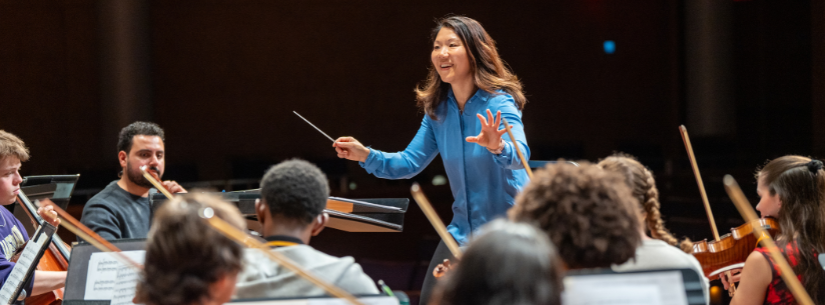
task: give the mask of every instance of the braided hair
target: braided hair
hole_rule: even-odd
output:
[[[659,197],[659,193],[652,172],[645,167],[632,156],[624,153],[617,153],[602,160],[597,164],[605,170],[617,172],[623,175],[626,179],[627,184],[631,187],[634,196],[638,201],[642,210],[645,214],[644,224],[646,229],[650,232],[651,237],[664,241],[672,246],[676,246],[688,254],[692,252],[692,242],[687,238],[681,241],[681,242],[668,231],[664,226],[664,222],[661,218]]]

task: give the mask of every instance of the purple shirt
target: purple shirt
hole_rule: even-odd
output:
[[[4,285],[6,280],[16,264],[10,261],[6,258],[13,256],[18,250],[22,251],[22,247],[29,239],[27,232],[21,222],[13,216],[13,214],[7,208],[3,207],[0,210],[0,286]],[[34,280],[34,275],[24,287],[27,296],[31,296],[31,292]]]

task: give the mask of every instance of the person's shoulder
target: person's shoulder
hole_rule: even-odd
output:
[[[126,192],[118,186],[117,181],[114,181],[109,184],[102,190],[89,199],[86,204],[86,207],[105,206],[116,204],[120,202],[120,197],[124,197],[121,193]]]
[[[484,92],[487,96],[488,103],[490,107],[503,108],[507,107],[508,108],[512,107],[517,109],[515,100],[510,94],[505,91],[501,90],[497,90],[491,93],[489,92]]]

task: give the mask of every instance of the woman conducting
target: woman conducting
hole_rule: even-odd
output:
[[[431,67],[427,79],[416,90],[417,104],[425,114],[417,134],[404,151],[389,153],[366,147],[352,137],[338,138],[333,145],[338,153],[338,157],[356,161],[370,173],[378,177],[392,179],[410,178],[421,172],[437,155],[441,154],[454,198],[452,209],[455,214],[447,229],[461,245],[466,245],[470,234],[487,222],[505,214],[514,203],[516,195],[528,181],[528,177],[513,145],[517,145],[528,160],[529,152],[520,113],[526,102],[520,81],[505,65],[499,56],[494,41],[477,21],[467,17],[453,16],[439,20],[432,33]],[[422,291],[421,302],[425,304],[435,280],[431,271],[445,259],[452,257],[443,241],[438,246],[431,261]],[[503,117],[510,124],[516,143],[502,135],[507,132],[501,124]]]

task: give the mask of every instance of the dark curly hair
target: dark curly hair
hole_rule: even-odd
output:
[[[500,218],[482,227],[480,234],[471,242],[460,263],[440,284],[430,304],[447,305],[551,305],[561,304],[561,298],[563,271],[563,264],[555,248],[544,232],[532,225],[524,223],[514,223]]]
[[[621,264],[635,257],[635,250],[641,242],[637,203],[621,175],[603,170],[597,166],[586,162],[580,163],[579,167],[559,161],[557,164],[549,164],[542,170],[537,171],[533,178],[516,200],[515,206],[508,211],[510,218],[517,221],[533,222],[545,231],[559,250],[561,256],[570,269],[591,268],[606,268],[613,264]]]
[[[292,159],[280,163],[268,169],[261,182],[261,194],[262,198],[269,208],[272,215],[280,214],[290,219],[300,220],[304,224],[310,224],[315,217],[323,212],[330,192],[326,176],[318,167],[304,160]]]
[[[617,153],[601,161],[597,164],[605,170],[616,172],[624,176],[628,185],[631,189],[633,195],[638,201],[642,210],[645,214],[645,226],[653,238],[661,240],[673,246],[677,246],[686,253],[692,253],[693,242],[686,238],[680,241],[667,230],[661,217],[660,209],[659,194],[652,172],[643,165],[632,156],[628,154],[621,153]]]
[[[199,210],[204,207],[212,208],[215,215],[239,229],[246,230],[245,222],[237,208],[214,197],[204,194],[195,193],[176,197],[159,208],[153,220],[153,225],[148,235],[144,268],[137,286],[136,297],[139,303],[155,305],[184,305],[200,303],[211,296],[210,285],[215,283],[223,277],[241,271],[243,247],[224,236],[199,217]]]
[[[137,121],[123,128],[120,132],[117,146],[118,152],[123,151],[129,153],[133,144],[133,138],[138,135],[156,136],[160,137],[162,141],[165,141],[165,137],[163,129],[156,124],[151,122],[145,122]]]

